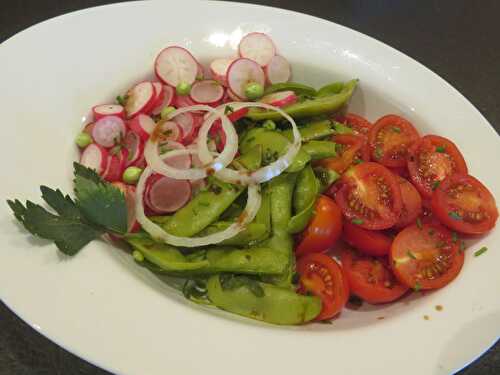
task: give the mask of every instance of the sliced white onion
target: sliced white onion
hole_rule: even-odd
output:
[[[226,168],[217,171],[215,174],[218,178],[226,182],[246,185],[263,183],[279,175],[292,163],[300,148],[301,144],[301,136],[294,119],[281,109],[277,107],[267,104],[255,102],[230,102],[216,108],[220,115],[224,111],[225,107],[229,106],[235,110],[247,107],[254,107],[267,109],[276,111],[292,125],[293,141],[288,147],[287,151],[275,161],[264,167],[250,173],[247,171],[237,171],[232,169]],[[198,156],[204,164],[214,163],[207,146],[206,137],[202,138],[201,129],[200,131],[200,141],[198,144]],[[210,115],[204,125],[208,123],[206,132],[215,120],[215,115]],[[227,149],[230,142],[227,136],[226,147]]]
[[[212,113],[202,126],[200,133],[205,135],[204,139],[200,138],[198,144],[205,143],[210,161],[206,163],[204,168],[177,169],[164,163],[158,149],[159,140],[154,137],[150,137],[145,147],[144,153],[147,163],[154,172],[176,179],[180,179],[197,180],[222,169],[228,166],[234,158],[237,152],[238,144],[238,140],[236,132],[231,122],[223,112],[217,111],[213,108],[206,105],[196,105],[192,106],[180,108],[170,114],[167,118],[168,120],[183,113],[197,111],[204,111]],[[209,128],[218,118],[220,118],[223,129],[227,136],[228,141],[223,151],[214,159],[208,150],[207,141],[207,136]]]
[[[153,238],[175,246],[188,247],[196,247],[219,243],[234,236],[246,228],[246,227],[255,217],[261,205],[260,185],[248,185],[248,197],[246,206],[244,210],[236,221],[224,230],[204,237],[180,237],[169,234],[158,225],[151,221],[144,213],[144,208],[143,197],[148,177],[154,172],[152,168],[148,166],[143,172],[138,182],[136,190],[136,198],[135,207],[137,220],[145,231],[149,233]],[[171,153],[191,152],[196,152],[196,150],[176,150]]]

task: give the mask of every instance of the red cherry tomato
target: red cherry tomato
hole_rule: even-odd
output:
[[[346,134],[341,135],[336,135],[331,138],[338,145],[337,150],[338,155],[336,157],[321,159],[314,164],[316,164],[337,172],[341,173],[354,163],[358,163],[362,161],[369,161],[369,148],[365,137],[361,136]]]
[[[397,177],[398,182],[401,190],[402,204],[402,209],[400,217],[395,227],[399,228],[403,228],[408,225],[414,223],[417,218],[421,215],[422,211],[422,200],[420,195],[417,190],[410,182],[405,179],[401,177]]]
[[[367,136],[373,124],[367,120],[363,117],[359,115],[352,113],[346,113],[348,114],[336,116],[335,121],[339,122],[352,129],[355,135],[362,135]]]
[[[391,237],[379,231],[369,230],[362,228],[358,225],[352,223],[348,221],[344,221],[342,238],[349,244],[364,254],[375,256],[381,256],[386,255],[389,253],[392,242]]]

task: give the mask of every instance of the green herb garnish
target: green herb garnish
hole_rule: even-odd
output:
[[[410,250],[407,250],[407,254],[410,258],[414,259],[418,259],[417,258],[414,253]]]
[[[382,148],[378,147],[376,147],[374,153],[376,159],[378,159],[382,158],[383,154],[383,152]]]
[[[458,241],[458,235],[457,233],[453,231],[452,234],[452,242],[455,243]]]
[[[423,227],[422,222],[420,216],[418,219],[417,217],[416,224],[417,226],[421,231]]]
[[[477,257],[485,253],[488,249],[488,248],[484,246],[482,247],[474,253],[474,256]]]
[[[363,220],[358,218],[355,218],[351,220],[352,223],[358,225],[362,225],[364,221]]]
[[[440,183],[440,181],[435,181],[433,182],[431,187],[433,191],[437,189],[439,187]]]
[[[455,211],[450,211],[448,214],[448,216],[455,220],[460,221],[458,220],[462,220],[462,217]]]
[[[120,96],[119,94],[116,98],[117,103],[123,106],[127,105],[126,104],[127,98],[128,100],[128,95]]]
[[[444,153],[445,151],[445,147],[441,146],[437,146],[435,150],[436,150],[436,152],[440,153]]]
[[[401,133],[401,129],[398,127],[392,127],[392,131],[396,133]]]
[[[421,286],[420,282],[418,280],[417,282],[416,280],[415,285],[413,289],[417,292],[420,291],[422,287]]]

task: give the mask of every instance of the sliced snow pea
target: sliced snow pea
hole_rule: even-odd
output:
[[[269,323],[289,325],[296,324],[302,324],[315,318],[320,312],[322,308],[321,300],[317,297],[300,295],[291,290],[264,283],[258,282],[257,286],[259,293],[247,283],[242,283],[234,288],[224,288],[219,274],[209,278],[207,285],[207,292],[209,300],[216,306],[221,309],[240,315]]]
[[[335,82],[324,86],[319,89],[316,96],[318,97],[322,97],[334,95],[340,93],[341,91],[344,87],[344,83],[342,82]]]
[[[334,133],[332,126],[332,122],[329,120],[320,120],[305,124],[305,125],[298,128],[302,138],[302,142],[307,142],[313,140],[321,139],[326,137]],[[291,141],[293,140],[293,135],[291,129],[286,130],[281,133]]]
[[[309,86],[298,83],[290,82],[284,83],[279,83],[268,86],[265,91],[265,95],[280,91],[286,91],[290,90],[294,92],[299,95],[303,95],[312,97],[316,95],[316,90]]]
[[[261,205],[255,217],[254,222],[265,226],[266,230],[265,238],[268,238],[271,234],[271,192],[267,187],[263,187],[262,192]]]
[[[219,217],[236,199],[244,190],[243,188],[238,186],[221,182],[211,177],[208,189],[199,193],[185,206],[179,210],[173,215],[162,225],[165,231],[173,235],[185,237],[189,237],[198,233],[212,223],[216,221]]]
[[[340,176],[336,171],[328,169],[321,167],[315,167],[314,172],[317,178],[320,183],[320,186],[319,193],[323,193],[325,190],[329,188],[331,184],[332,184],[340,178]]]
[[[352,128],[348,127],[345,125],[341,123],[334,121],[333,122],[333,128],[335,133],[338,134],[353,134],[353,132]]]
[[[357,84],[358,80],[353,80],[344,84],[344,86],[341,91],[337,94],[332,95],[319,98],[305,100],[305,101],[296,103],[283,108],[285,112],[294,118],[300,118],[316,116],[328,114],[335,112],[348,102]],[[277,120],[281,120],[281,115],[277,112],[269,110],[264,110],[257,108],[251,108],[245,117],[247,117],[255,121],[266,120],[266,119]]]
[[[266,239],[269,235],[268,227],[264,224],[259,223],[255,222],[250,222],[247,226],[243,231],[239,233],[235,236],[231,238],[227,239],[220,243],[220,245],[235,246],[248,246],[253,244],[259,241]],[[220,221],[212,224],[207,227],[195,236],[206,236],[226,229],[233,223],[228,221]]]
[[[310,156],[311,160],[317,160],[337,156],[336,147],[336,143],[329,141],[320,141],[312,140],[302,145],[302,150],[306,152]]]
[[[278,132],[269,130],[262,128],[255,128],[248,131],[243,138],[240,145],[240,151],[245,154],[258,145],[262,145],[262,164],[266,165],[276,160],[286,152],[287,146],[291,143],[288,139]],[[286,172],[296,172],[302,169],[310,161],[310,157],[306,152],[299,150],[299,151],[289,167],[287,168]]]
[[[247,170],[254,171],[260,168],[262,164],[262,160],[263,150],[262,145],[259,144],[249,149],[239,157],[235,159],[235,162],[239,164]]]
[[[293,197],[293,204],[296,215],[293,216],[288,223],[287,229],[289,233],[298,233],[304,230],[314,213],[314,206],[319,190],[320,185],[310,165],[305,168],[299,173]]]
[[[297,214],[292,217],[288,225],[288,233],[294,234],[302,232],[306,227],[314,214],[315,202],[317,200],[313,200],[306,208]]]

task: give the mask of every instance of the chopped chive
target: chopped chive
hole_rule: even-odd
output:
[[[437,146],[436,148],[436,152],[440,153],[444,153],[445,151],[445,147],[441,146]]]
[[[363,224],[364,221],[363,220],[358,218],[353,218],[351,222],[354,224],[359,225]]]
[[[123,106],[126,104],[127,96],[128,95],[123,96],[123,97],[119,95],[116,97],[116,101],[119,102],[117,103]]]
[[[432,187],[431,187],[433,191],[437,189],[439,187],[440,183],[440,181],[435,181],[432,183]]]
[[[457,233],[453,231],[452,234],[452,239],[453,243],[456,243],[458,241],[458,237]]]
[[[234,110],[230,105],[229,107],[229,105],[225,107],[224,112],[225,115],[229,114],[235,111]]]
[[[410,258],[414,259],[418,259],[417,258],[414,253],[410,250],[407,250],[407,254]]]
[[[394,127],[393,126],[392,131],[397,133],[401,133],[401,129],[398,127]]]
[[[423,227],[422,222],[420,216],[418,219],[417,217],[416,224],[417,226],[421,231]]]
[[[465,242],[463,241],[461,241],[460,246],[460,252],[463,253],[465,251],[466,247]]]
[[[353,164],[357,165],[363,163],[363,160],[358,158],[355,158],[353,162]]]
[[[446,242],[444,241],[439,241],[436,245],[437,248],[441,248],[445,246],[446,246]]]
[[[416,291],[417,292],[421,290],[421,285],[419,281],[416,281],[415,284],[414,289],[413,287],[414,291]]]
[[[477,257],[485,253],[488,249],[488,248],[484,246],[478,250],[474,253],[474,256]]]
[[[428,233],[430,236],[433,236],[435,232],[435,230],[434,229],[430,229]]]
[[[382,158],[383,154],[383,150],[379,147],[376,147],[374,154],[375,154],[375,158],[378,159]]]
[[[455,211],[450,211],[448,214],[448,216],[455,220],[460,221],[458,220],[462,220],[462,217]]]

